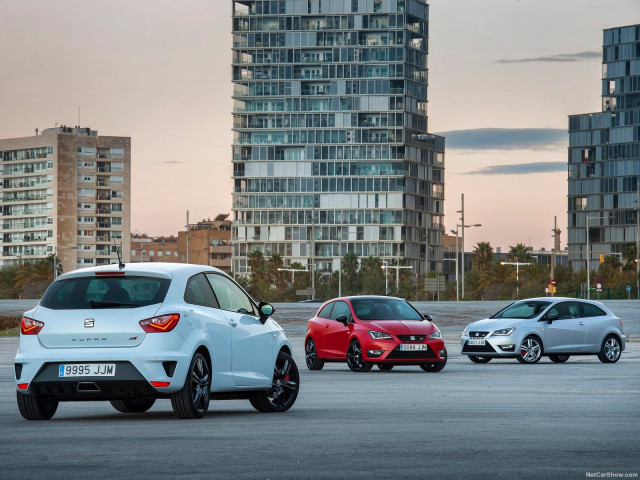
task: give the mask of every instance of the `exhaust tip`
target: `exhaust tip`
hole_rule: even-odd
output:
[[[93,382],[78,382],[77,389],[78,392],[99,392],[102,390]]]

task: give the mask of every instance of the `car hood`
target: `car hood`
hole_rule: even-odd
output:
[[[433,323],[426,321],[396,320],[381,320],[377,321],[368,321],[363,323],[370,325],[373,329],[395,335],[410,334],[416,334],[427,335],[433,333],[437,328]]]
[[[139,324],[140,321],[154,316],[161,304],[156,304],[148,306],[135,308],[123,308],[63,310],[54,310],[39,306],[35,309],[25,313],[25,316],[44,322],[44,327],[38,335],[38,339],[45,348],[66,348],[135,347],[142,342],[146,334]]]
[[[505,328],[516,327],[517,325],[527,321],[531,321],[533,319],[519,319],[505,318],[493,319],[489,318],[474,322],[468,325],[467,331],[492,331]]]

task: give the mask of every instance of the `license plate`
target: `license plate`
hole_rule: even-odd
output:
[[[115,376],[115,369],[116,365],[111,363],[98,363],[96,364],[59,364],[59,377],[83,377],[106,376]]]
[[[401,344],[400,346],[400,350],[403,351],[425,351],[429,348],[427,344]]]
[[[469,345],[484,346],[486,342],[484,338],[470,338],[468,342]]]

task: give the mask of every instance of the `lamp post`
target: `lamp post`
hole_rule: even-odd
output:
[[[464,192],[461,195],[461,210],[456,213],[461,213],[461,223],[459,226],[462,231],[461,259],[461,269],[462,297],[464,300],[465,294],[465,263],[464,236],[464,232],[465,228],[476,227],[480,227],[483,225],[479,224],[465,225],[464,216]]]
[[[522,265],[529,265],[533,263],[531,262],[501,262],[501,265],[515,265],[516,267],[516,285],[517,289],[516,298],[519,298],[519,266]]]
[[[456,301],[459,301],[459,288],[458,286],[459,282],[458,275],[459,267],[458,263],[459,251],[459,245],[458,240],[459,236],[459,224],[456,224],[456,230],[450,230],[451,233],[455,235],[456,239],[455,256],[455,271],[456,293]]]
[[[587,213],[586,220],[586,255],[587,277],[587,299],[590,300],[590,290],[591,292],[590,283],[590,259],[591,255],[590,248],[589,219],[604,219],[608,217],[603,216],[589,217]]]

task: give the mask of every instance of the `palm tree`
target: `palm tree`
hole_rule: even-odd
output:
[[[342,259],[341,264],[343,280],[343,295],[353,295],[357,293],[359,288],[358,275],[358,257],[352,252],[347,252]]]
[[[279,290],[284,290],[286,287],[286,279],[285,272],[278,269],[284,268],[284,262],[282,258],[279,254],[275,253],[269,257],[267,268],[268,272],[268,277],[272,285],[273,285]]]
[[[530,252],[530,248],[525,245],[521,243],[518,243],[514,246],[510,246],[510,250],[507,257],[509,261],[520,262],[532,262],[533,258]]]
[[[0,271],[0,298],[13,299],[18,298],[20,290],[16,285],[16,276],[19,271],[15,268],[5,268]]]
[[[371,294],[375,295],[380,294],[385,294],[385,281],[382,268],[382,263],[379,257],[370,256],[361,260],[361,267],[359,272],[361,289],[361,294]]]
[[[489,265],[494,258],[494,254],[493,249],[489,242],[478,242],[474,248],[473,254],[472,261],[474,265],[481,273],[486,271],[488,269]]]

